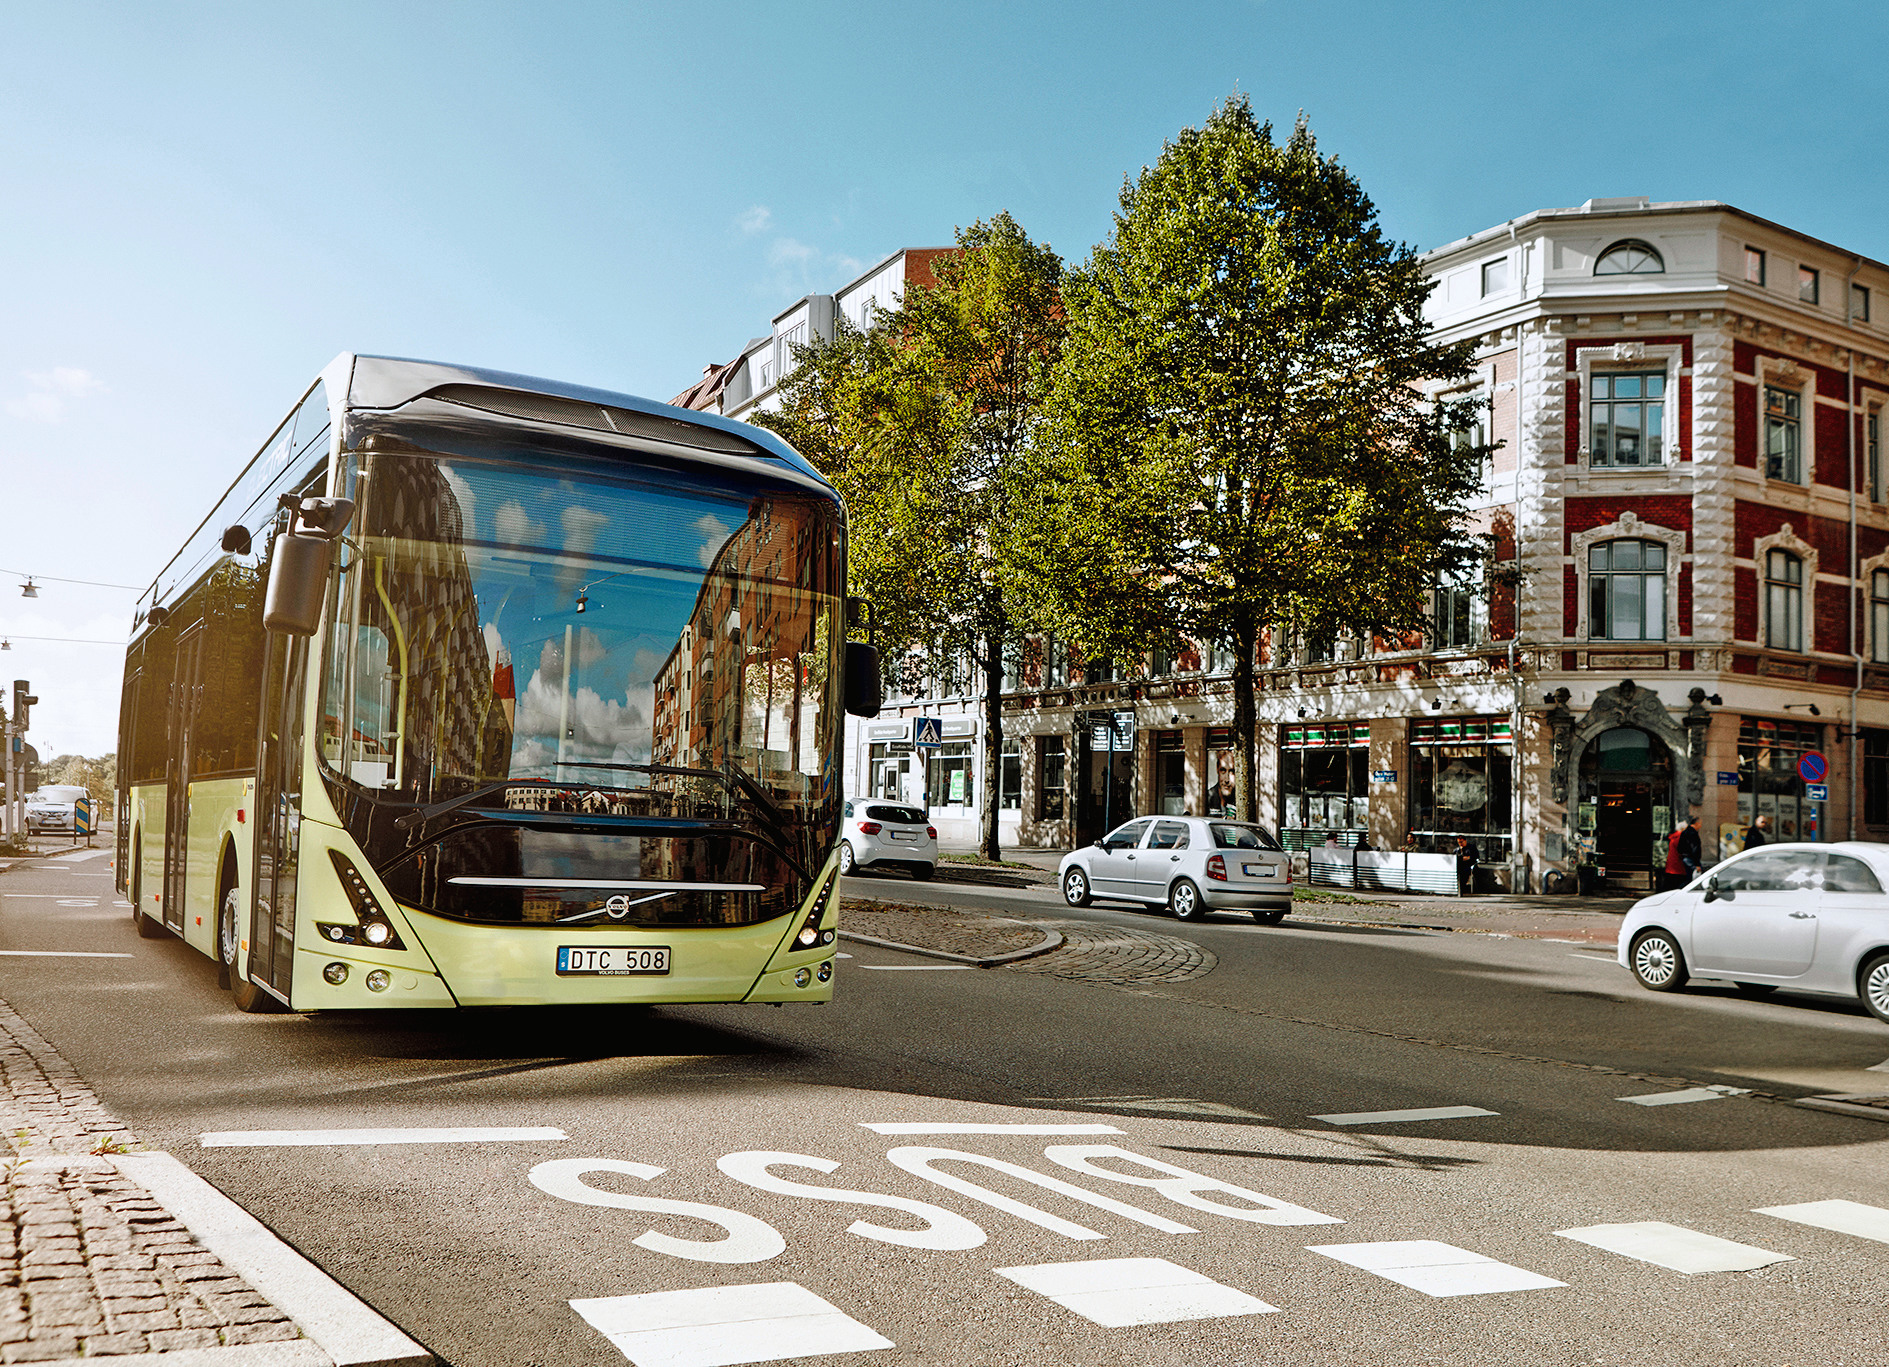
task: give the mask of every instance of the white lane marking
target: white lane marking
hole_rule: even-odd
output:
[[[896,1345],[796,1282],[779,1282],[572,1300],[569,1305],[637,1367],[718,1367],[889,1348]]]
[[[56,860],[78,862],[106,856],[114,851],[108,848],[100,848],[53,855],[47,857]]]
[[[972,971],[973,965],[905,965],[897,966],[860,964],[860,968],[872,971]]]
[[[65,900],[65,894],[37,894],[5,893],[0,896],[8,900]]]
[[[1749,1094],[1750,1089],[1733,1088],[1726,1086],[1713,1085],[1665,1092],[1620,1097],[1615,1100],[1645,1106],[1658,1106],[1708,1101]]]
[[[280,1239],[255,1218],[167,1152],[116,1155],[111,1161],[127,1178],[143,1187],[206,1247],[285,1314],[339,1366],[373,1363],[396,1367],[433,1363],[433,1356]]]
[[[134,957],[133,954],[118,952],[48,951],[0,950],[0,957],[50,957],[73,958],[117,958],[128,959]]]
[[[1519,1290],[1564,1287],[1568,1284],[1438,1241],[1414,1240],[1307,1246],[1308,1250],[1340,1261],[1434,1297],[1500,1293]]]
[[[1755,1212],[1798,1223],[1889,1244],[1889,1210],[1843,1199],[1820,1201],[1759,1208]]]
[[[855,957],[849,953],[842,952],[838,952],[833,956],[837,959],[851,960]]]
[[[1283,1226],[1345,1223],[1333,1217],[1112,1145],[1051,1145],[1044,1149],[1045,1157],[1064,1167],[1091,1176],[1152,1189],[1180,1205],[1254,1223]],[[1151,1177],[1096,1165],[1095,1158],[1133,1164],[1158,1175]],[[1208,1199],[1203,1193],[1225,1193],[1251,1205],[1234,1206]]]
[[[1348,1126],[1487,1116],[1495,1116],[1500,1113],[1472,1106],[1452,1106],[1375,1112],[1314,1115],[1310,1118],[1341,1126]]]
[[[1688,1275],[1716,1271],[1747,1271],[1785,1261],[1796,1260],[1790,1255],[1777,1253],[1664,1222],[1650,1221],[1601,1225],[1553,1231],[1558,1236]]]
[[[775,1166],[805,1168],[831,1174],[840,1164],[815,1156],[776,1151],[754,1151],[724,1155],[716,1163],[723,1174],[759,1189],[819,1201],[872,1206],[904,1212],[924,1220],[927,1227],[921,1230],[892,1228],[854,1220],[847,1231],[861,1237],[906,1247],[940,1250],[963,1250],[981,1246],[988,1239],[983,1229],[962,1216],[929,1203],[857,1190],[815,1186],[779,1176],[770,1170]]]
[[[455,1143],[466,1142],[525,1142],[569,1139],[564,1130],[551,1127],[447,1127],[439,1128],[408,1128],[238,1131],[201,1133],[199,1142],[203,1148],[222,1147],[321,1146]]]
[[[1571,953],[1569,957],[1584,959],[1618,965],[1618,959],[1612,955],[1601,955],[1589,953],[1578,953]]]
[[[725,1232],[720,1240],[688,1240],[651,1230],[630,1241],[651,1251],[690,1261],[732,1264],[766,1261],[785,1251],[785,1240],[771,1225],[746,1213],[700,1203],[609,1191],[587,1185],[582,1179],[590,1172],[616,1172],[648,1181],[662,1175],[666,1169],[633,1161],[595,1158],[546,1161],[532,1168],[527,1179],[545,1193],[578,1204],[651,1213],[686,1216],[717,1226]]]
[[[887,1160],[903,1170],[1075,1240],[1099,1240],[1107,1236],[985,1188],[956,1175],[934,1169],[931,1164],[942,1161],[956,1161],[986,1167],[1172,1235],[1198,1233],[1197,1229],[1021,1166],[981,1154],[927,1146],[904,1146],[887,1152]]]
[[[1262,1120],[1270,1117],[1222,1103],[1188,1098],[1133,1095],[1115,1096],[1054,1098],[1045,1097],[1030,1098],[1031,1101],[1081,1106],[1097,1106],[1120,1110],[1141,1110],[1171,1114],[1190,1114],[1221,1118]]]
[[[1885,1072],[1889,1072],[1889,1059],[1876,1065],[1872,1065],[1865,1069],[1865,1071]]]
[[[96,907],[99,899],[93,898],[62,898],[57,900],[57,906],[74,907]]]
[[[1278,1312],[1277,1307],[1166,1260],[1157,1258],[1125,1258],[1057,1263],[996,1269],[997,1274],[1050,1299],[1093,1323],[1106,1327],[1122,1327]]]
[[[1033,1135],[1122,1134],[1122,1130],[1106,1124],[1028,1124],[945,1122],[861,1122],[860,1126],[880,1135],[1004,1134]]]

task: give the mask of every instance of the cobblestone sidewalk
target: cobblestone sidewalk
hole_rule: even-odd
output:
[[[0,1002],[0,1131],[6,1138],[0,1218],[0,1363],[31,1362],[250,1344],[299,1338],[295,1324],[194,1239],[186,1228],[110,1162],[110,1154],[137,1149],[138,1139],[104,1109],[67,1062],[8,1006]]]

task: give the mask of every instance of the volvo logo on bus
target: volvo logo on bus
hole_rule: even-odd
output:
[[[605,904],[606,911],[611,918],[620,920],[628,915],[631,903],[627,895],[623,894],[617,894],[610,897]]]

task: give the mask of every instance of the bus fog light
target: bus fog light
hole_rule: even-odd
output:
[[[796,970],[794,976],[795,987],[802,988],[807,987],[811,981],[812,975],[808,968],[803,967]]]
[[[817,972],[818,980],[822,983],[828,982],[831,978],[833,973],[833,965],[832,960],[822,962],[818,967]]]
[[[348,966],[344,963],[338,962],[331,962],[323,968],[323,978],[331,985],[340,986],[347,980],[349,972]]]
[[[365,979],[365,983],[369,990],[377,993],[387,990],[391,981],[389,973],[383,969],[376,969],[369,972]]]
[[[389,926],[382,922],[372,922],[365,929],[365,938],[369,943],[377,946],[384,945],[390,937],[391,931]]]

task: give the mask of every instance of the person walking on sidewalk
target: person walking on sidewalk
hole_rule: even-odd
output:
[[[1681,852],[1681,843],[1687,827],[1677,825],[1667,838],[1667,856],[1660,885],[1662,891],[1681,887],[1686,880],[1686,871]]]
[[[1769,815],[1759,815],[1746,833],[1743,849],[1748,850],[1758,848],[1768,843],[1767,831],[1770,824]]]
[[[1674,887],[1683,886],[1696,876],[1702,867],[1703,851],[1700,817],[1690,817],[1677,834],[1676,847],[1677,856],[1681,865],[1680,880]]]
[[[1478,851],[1466,836],[1458,836],[1455,853],[1457,877],[1460,895],[1467,896],[1473,892],[1476,871],[1479,858]]]

